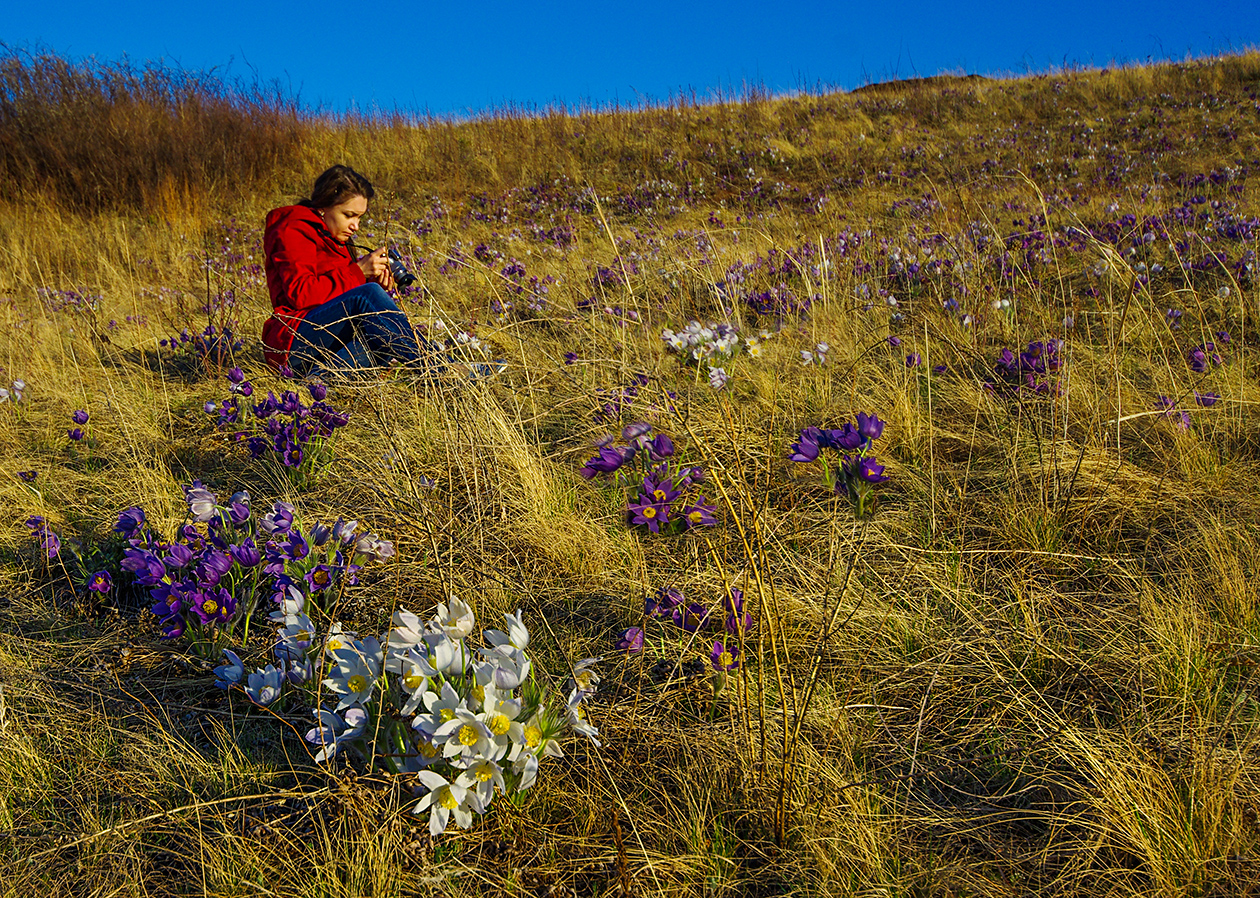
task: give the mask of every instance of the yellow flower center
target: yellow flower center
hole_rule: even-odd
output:
[[[312,580],[315,585],[324,586],[328,584],[330,580],[330,576],[327,570],[317,569],[312,575]]]
[[[367,688],[367,680],[363,675],[357,674],[349,678],[347,685],[350,691],[356,693],[361,693]]]
[[[437,748],[429,742],[421,742],[419,750],[421,755],[427,759],[431,759],[437,756],[438,752]]]
[[[658,489],[653,491],[653,498],[660,502],[666,499],[667,495],[664,490]]]
[[[588,671],[582,671],[574,675],[575,683],[584,691],[588,690],[591,684],[592,674]]]
[[[439,712],[439,717],[442,722],[449,722],[450,720],[454,719],[455,715],[454,709],[450,708],[442,708]]]
[[[689,520],[694,524],[700,524],[703,519],[702,513],[697,510],[693,510],[688,515]]]
[[[655,517],[657,513],[656,507],[649,506],[643,509],[642,514],[643,518],[651,519]]]
[[[343,646],[342,642],[335,638],[331,638],[328,640],[327,647],[328,651],[333,652],[340,650]]]
[[[497,736],[505,735],[509,730],[511,721],[504,713],[494,713],[488,722],[489,729]]]
[[[718,664],[722,667],[730,667],[733,662],[733,655],[728,651],[723,651],[718,658]]]
[[[457,808],[458,802],[449,787],[443,786],[439,791],[439,796],[437,800],[440,806],[449,810],[453,810]]]
[[[478,766],[475,774],[478,780],[482,782],[487,782],[491,780],[493,772],[489,764]]]
[[[534,725],[530,725],[524,728],[524,735],[526,743],[531,749],[537,748],[541,741],[542,735],[540,728]]]
[[[404,684],[407,689],[414,692],[422,686],[425,678],[419,673],[414,672],[404,678]]]
[[[479,734],[476,728],[469,724],[465,724],[460,729],[458,733],[458,739],[461,744],[465,746],[473,746],[478,740]]]
[[[202,607],[203,611],[208,615],[214,615],[218,610],[218,604],[212,599],[207,599],[203,602]]]

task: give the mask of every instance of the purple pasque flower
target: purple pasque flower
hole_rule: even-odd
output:
[[[49,559],[58,557],[61,550],[61,541],[58,535],[48,527],[43,516],[33,516],[24,523],[32,532],[34,537],[41,541],[41,546],[46,552]]]
[[[288,560],[299,561],[309,556],[309,544],[298,529],[290,529],[287,541],[279,543],[279,547]]]
[[[844,451],[852,451],[863,445],[866,439],[851,423],[846,422],[841,428],[835,428],[821,431],[819,443],[822,448],[832,448]]]
[[[247,522],[251,514],[250,503],[250,497],[247,491],[240,491],[232,495],[228,508],[229,516],[233,525],[239,526]]]
[[[236,610],[236,599],[225,589],[221,587],[206,589],[189,593],[187,597],[191,606],[192,611],[204,626],[215,624],[225,623],[231,619]]]
[[[667,434],[662,433],[655,436],[647,445],[647,451],[652,461],[659,462],[673,456],[675,452],[675,447],[671,439]]]
[[[669,616],[677,608],[685,602],[684,594],[675,587],[661,587],[654,596],[649,598],[646,603],[646,613],[647,617]]]
[[[237,367],[234,367],[227,372],[227,377],[230,382],[234,384],[240,384],[245,380],[245,376],[241,368]]]
[[[717,390],[721,390],[729,383],[730,375],[726,372],[724,368],[709,366],[709,382],[712,389]]]
[[[128,538],[134,537],[146,522],[145,514],[142,508],[134,506],[125,510],[119,514],[117,522],[114,527],[114,532]]]
[[[78,425],[87,425],[89,418],[89,413],[85,410],[75,410],[71,416],[71,420]]]
[[[739,648],[736,643],[729,641],[725,643],[719,640],[714,643],[710,656],[713,670],[719,672],[725,672],[737,668],[739,664]]]
[[[723,600],[723,605],[727,614],[738,614],[743,611],[744,605],[744,594],[741,588],[735,587],[731,587],[727,595]]]
[[[898,336],[892,335],[887,338],[887,342],[889,346],[894,348],[902,346],[902,341]]]
[[[600,447],[597,455],[588,460],[578,473],[585,479],[592,479],[597,473],[611,473],[617,470],[629,461],[635,453],[633,448]]]
[[[244,568],[252,568],[261,563],[261,555],[257,548],[253,537],[248,537],[240,545],[232,545],[228,547],[228,553],[235,563]]]
[[[1198,405],[1202,407],[1210,407],[1216,404],[1220,399],[1220,395],[1215,392],[1199,393],[1195,391],[1195,400]]]
[[[166,554],[163,559],[164,565],[168,571],[182,569],[193,560],[194,552],[189,546],[179,543],[173,543],[166,547]]]
[[[272,511],[263,516],[259,524],[259,529],[268,535],[274,535],[278,533],[287,533],[293,525],[294,517],[294,507],[290,504],[282,502],[275,502]]]
[[[135,537],[137,531],[145,525],[145,510],[138,505],[132,505],[130,509],[118,513],[118,523],[113,526],[113,531],[128,538]]]
[[[908,368],[914,368],[919,367],[922,363],[922,359],[920,354],[916,352],[912,352],[905,357],[905,366]]]
[[[645,422],[638,422],[626,425],[623,429],[622,433],[623,441],[629,446],[633,446],[636,448],[644,448],[647,442],[647,436],[652,430],[651,425]]]
[[[683,524],[686,529],[691,529],[704,526],[715,526],[717,522],[715,517],[716,506],[708,503],[705,497],[702,493],[694,503],[683,508],[682,513]]]
[[[857,422],[857,431],[866,441],[871,442],[880,438],[886,423],[874,415],[869,415],[863,412],[858,412],[855,417]]]
[[[691,602],[675,608],[672,614],[675,624],[688,632],[696,632],[705,626],[708,622],[710,614],[708,609],[699,603]]]
[[[644,646],[644,631],[638,627],[633,627],[626,630],[622,631],[615,646],[616,650],[631,654],[641,652]]]
[[[790,446],[789,461],[806,463],[814,461],[818,458],[823,438],[822,431],[818,427],[810,425],[801,431],[798,441]]]
[[[96,592],[103,595],[108,593],[112,587],[112,578],[107,570],[102,570],[93,574],[87,585],[88,590]]]
[[[329,565],[321,563],[317,565],[305,574],[305,579],[312,593],[319,592],[327,589],[334,583],[334,571]]]
[[[321,522],[311,526],[310,539],[311,545],[316,548],[322,548],[327,542],[332,533],[332,526]]]
[[[865,482],[875,484],[885,482],[890,478],[883,475],[885,468],[872,456],[860,456],[853,458],[845,456],[845,470],[851,477]]]
[[[83,440],[85,435],[83,431],[79,428],[72,428],[67,431],[67,435],[70,440],[77,442]]]
[[[33,483],[37,477],[37,472],[33,470],[27,471],[18,471],[17,475],[24,483]]]
[[[132,573],[137,585],[144,587],[151,587],[160,584],[167,575],[167,570],[161,559],[155,554],[147,549],[136,547],[129,547],[124,552],[124,556],[120,564],[122,569]]]
[[[640,501],[629,503],[628,510],[630,523],[636,525],[645,525],[653,533],[659,533],[661,527],[668,524],[670,520],[671,505],[667,502],[657,502],[646,496],[641,495],[637,497]]]
[[[200,557],[196,566],[196,571],[200,582],[215,587],[219,582],[231,569],[233,565],[233,559],[224,552],[210,547]]]
[[[327,395],[327,387],[321,383],[313,383],[308,386],[308,391],[314,401],[319,402],[324,401]]]
[[[333,525],[331,535],[332,539],[339,542],[343,545],[350,545],[355,539],[354,535],[358,522],[353,520],[347,521],[339,517],[337,522]]]
[[[278,409],[285,414],[297,414],[303,407],[298,395],[295,391],[289,390],[283,392],[278,404]]]

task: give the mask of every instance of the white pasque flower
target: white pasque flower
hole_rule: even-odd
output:
[[[483,812],[476,795],[457,782],[449,782],[439,774],[428,770],[422,770],[416,773],[416,779],[430,791],[413,808],[413,813],[420,814],[426,810],[430,810],[430,835],[435,838],[445,830],[452,816],[459,827],[465,829],[471,828],[473,811],[479,814]]]
[[[408,697],[401,710],[403,715],[411,715],[420,707],[429,691],[429,675],[424,672],[428,668],[427,661],[419,649],[412,647],[399,661],[399,684]]]
[[[277,632],[278,640],[274,650],[278,658],[294,662],[304,661],[316,633],[315,626],[306,614],[298,614],[287,618],[285,626]]]
[[[506,645],[480,651],[484,657],[494,664],[493,683],[499,689],[508,690],[516,688],[530,676],[531,663],[523,651],[512,646]]]
[[[356,703],[365,703],[369,701],[375,689],[377,681],[381,675],[383,652],[378,640],[373,636],[335,653],[337,664],[322,684],[341,697],[336,710],[340,711]]]
[[[246,674],[243,662],[235,652],[229,649],[223,649],[223,655],[226,663],[217,667],[213,671],[216,677],[215,687],[226,690],[232,686],[239,684]]]
[[[409,650],[419,645],[425,636],[426,630],[424,623],[419,617],[405,609],[399,608],[392,616],[393,627],[387,637],[387,657],[385,667],[387,672],[398,673],[402,671],[403,657]]]
[[[493,734],[481,717],[464,708],[456,708],[454,718],[438,727],[433,736],[434,743],[443,745],[443,755],[447,758],[457,758],[464,763],[470,763],[479,758],[497,759],[502,753],[496,742]]]
[[[249,675],[245,688],[246,693],[251,700],[260,705],[265,706],[270,704],[280,697],[282,685],[284,680],[284,669],[269,665],[264,668],[257,670]]]
[[[446,632],[451,640],[457,640],[471,635],[475,626],[475,617],[471,607],[452,593],[449,607],[444,603],[438,605],[436,614],[432,622]]]
[[[369,718],[367,711],[359,706],[352,706],[345,710],[344,718],[324,709],[316,709],[314,715],[318,725],[310,730],[304,738],[308,742],[322,747],[315,757],[317,764],[334,757],[344,742],[352,741],[362,735],[366,728]]]
[[[521,610],[519,607],[514,614],[504,614],[507,625],[507,632],[496,630],[487,630],[484,634],[486,641],[496,647],[508,644],[522,650],[527,648],[531,637],[523,622]]]
[[[500,766],[491,760],[481,759],[471,763],[455,782],[474,794],[484,810],[493,800],[496,788],[506,793],[506,786]]]
[[[355,645],[356,641],[356,634],[352,632],[343,630],[340,623],[333,623],[324,643],[324,650],[331,660],[335,661],[338,654]]]
[[[598,730],[587,721],[581,703],[584,694],[580,689],[575,689],[570,693],[566,707],[566,714],[568,725],[575,731],[585,736],[597,747],[601,746],[598,736]]]
[[[427,677],[435,678],[449,672],[456,673],[462,668],[463,645],[454,643],[444,632],[425,634],[420,644],[415,647],[414,658],[422,673]]]
[[[602,661],[603,657],[589,657],[579,660],[572,670],[572,681],[577,690],[583,693],[593,693],[601,680],[594,669],[594,665]]]
[[[415,729],[432,736],[440,726],[454,719],[456,711],[464,706],[461,698],[449,682],[443,682],[440,692],[427,691],[423,697],[423,702],[429,714],[425,716],[416,716],[412,725]]]

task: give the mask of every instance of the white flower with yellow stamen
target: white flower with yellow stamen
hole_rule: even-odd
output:
[[[335,653],[337,664],[323,684],[327,688],[341,697],[336,710],[341,710],[355,703],[365,704],[370,700],[381,673],[383,654],[380,644],[373,636]]]
[[[423,638],[423,642],[416,647],[415,654],[418,663],[425,676],[435,678],[450,672],[458,663],[457,654],[462,645],[458,646],[448,638],[445,633],[427,633]]]
[[[602,661],[603,657],[591,657],[580,660],[573,668],[572,681],[576,689],[584,693],[593,693],[600,682],[600,678],[593,669],[595,664]]]
[[[400,668],[398,682],[402,691],[408,696],[401,710],[403,715],[411,715],[423,704],[425,696],[430,693],[430,684],[429,675],[424,672],[428,666],[421,652],[415,648],[411,648],[399,661]]]
[[[566,708],[567,724],[575,731],[585,736],[597,747],[602,746],[598,738],[598,730],[587,721],[581,702],[584,694],[580,689],[574,689],[569,696]]]
[[[353,647],[356,642],[356,634],[352,632],[343,630],[340,623],[334,623],[330,629],[324,643],[324,650],[331,660],[336,661],[336,656],[349,647]]]
[[[531,664],[524,652],[510,645],[481,650],[482,656],[495,665],[493,681],[497,688],[507,690],[513,689],[529,678]]]
[[[452,594],[450,598],[450,607],[443,603],[438,605],[436,614],[432,621],[435,625],[445,631],[450,639],[455,640],[461,639],[471,635],[475,626],[475,617],[470,606],[456,596]]]
[[[439,693],[431,691],[425,693],[423,700],[429,714],[417,716],[413,722],[413,727],[431,736],[442,725],[454,719],[456,710],[464,707],[464,702],[449,682],[444,682]]]
[[[455,781],[475,794],[483,809],[489,806],[493,799],[496,790],[506,792],[506,786],[501,769],[497,764],[490,760],[480,759],[470,764]]]
[[[493,735],[500,755],[516,752],[525,740],[523,725],[516,719],[521,711],[521,703],[510,696],[509,692],[500,691],[493,686],[486,686],[484,690],[483,710],[481,716],[487,727]]]
[[[480,758],[496,759],[502,755],[493,734],[481,717],[463,708],[457,708],[453,719],[441,725],[433,734],[433,743],[443,745],[443,757],[456,759],[465,764]]]
[[[426,810],[430,810],[430,835],[435,838],[445,830],[452,816],[460,828],[467,829],[471,827],[474,812],[481,814],[483,810],[475,794],[456,782],[449,782],[438,774],[428,770],[423,770],[416,773],[417,780],[430,790],[417,804],[412,813],[421,814]]]

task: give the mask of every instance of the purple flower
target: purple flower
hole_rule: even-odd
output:
[[[203,486],[200,480],[195,480],[191,485],[183,488],[194,521],[202,523],[208,522],[214,515],[217,502],[217,497]]]
[[[227,553],[214,549],[209,549],[201,557],[196,568],[200,582],[215,586],[230,571],[233,565],[233,560]]]
[[[234,494],[231,498],[228,510],[232,525],[239,526],[245,523],[249,518],[251,513],[250,506],[250,498],[248,492],[241,491]]]
[[[326,564],[318,564],[305,575],[305,579],[310,587],[312,593],[323,591],[333,584],[333,570]]]
[[[282,502],[276,502],[273,506],[273,511],[265,515],[259,523],[259,529],[269,535],[288,532],[294,522],[294,509],[292,505]]]
[[[218,408],[217,404],[213,401],[206,401],[204,404],[203,409],[206,414],[214,414],[217,412]]]
[[[628,654],[641,652],[644,645],[644,633],[642,629],[637,627],[632,627],[622,632],[615,646],[616,650],[624,652]]]
[[[103,595],[108,593],[112,587],[112,579],[107,569],[94,573],[87,586],[88,590],[97,592]]]
[[[689,632],[695,632],[704,627],[709,620],[709,610],[702,605],[693,602],[674,608],[672,616],[676,625]]]
[[[626,425],[623,429],[622,434],[625,444],[641,448],[646,444],[646,435],[651,432],[651,426],[645,422],[639,422]]]
[[[232,367],[227,374],[229,381],[235,384],[239,384],[243,382],[245,378],[244,374],[241,368],[237,367]]]
[[[913,352],[905,357],[905,366],[908,368],[914,368],[920,366],[922,362],[920,354],[916,352]]]
[[[178,570],[188,565],[193,560],[193,551],[187,546],[177,543],[173,543],[167,549],[167,553],[163,561],[164,565],[167,570]]]
[[[1216,404],[1220,400],[1220,395],[1214,392],[1210,392],[1201,394],[1197,392],[1194,395],[1197,404],[1202,407],[1210,407]]]
[[[744,604],[744,593],[739,587],[731,587],[728,594],[723,600],[724,609],[729,614],[738,614],[743,610]]]
[[[193,612],[200,620],[203,625],[209,625],[217,623],[226,623],[234,614],[236,610],[236,599],[225,589],[219,588],[190,593],[188,597]]]
[[[647,450],[650,458],[654,461],[661,461],[674,455],[675,449],[671,439],[668,435],[662,433],[658,435],[649,442],[647,446]]]
[[[894,348],[902,346],[902,340],[894,335],[887,338],[887,342],[889,346]]]
[[[846,457],[846,465],[849,469],[851,474],[861,480],[870,483],[881,483],[887,481],[888,477],[883,475],[884,466],[878,463],[874,457],[862,456],[856,459],[854,464],[850,466],[848,457]]]
[[[75,410],[70,417],[74,424],[85,425],[89,419],[89,413],[85,410]]]
[[[25,483],[32,483],[36,480],[37,472],[33,470],[28,471],[21,471],[17,472],[17,476]]]
[[[327,388],[324,384],[316,383],[308,385],[308,390],[313,400],[321,402],[326,398],[327,392]]]
[[[846,423],[842,428],[829,429],[821,432],[819,443],[822,448],[832,448],[844,451],[851,451],[856,449],[864,443],[866,439],[861,432],[850,423]]]
[[[739,664],[739,646],[733,642],[725,644],[720,641],[715,641],[711,653],[711,663],[714,671],[723,672],[737,668]]]
[[[261,561],[261,556],[252,537],[248,537],[239,545],[229,546],[228,553],[235,562],[244,568],[251,568],[257,566]]]
[[[808,426],[801,431],[798,442],[792,444],[790,448],[789,461],[806,463],[814,461],[818,458],[822,436],[821,431],[816,426]]]
[[[158,586],[167,575],[166,567],[158,556],[146,549],[132,547],[125,550],[120,566],[134,575],[136,584],[143,587]]]
[[[290,530],[288,541],[280,543],[280,548],[288,559],[296,561],[301,560],[307,557],[309,553],[309,547],[306,540],[298,530]]]
[[[628,504],[628,512],[631,524],[647,526],[652,533],[659,533],[661,526],[669,523],[671,507],[668,502],[656,502],[645,496],[639,495],[640,502]]]
[[[867,414],[863,412],[856,413],[857,429],[858,433],[868,442],[872,442],[880,437],[884,428],[885,423],[876,416]]]
[[[646,616],[653,617],[671,615],[673,611],[684,603],[685,599],[684,594],[675,587],[661,587],[654,596],[648,599],[646,605]]]
[[[598,454],[587,461],[579,473],[584,479],[591,479],[598,473],[611,473],[617,470],[632,458],[634,454],[634,449],[621,449],[614,447],[603,447],[598,449]]]
[[[84,432],[78,428],[72,428],[67,431],[67,435],[69,439],[76,442],[81,441],[84,437]]]
[[[688,529],[704,526],[715,526],[717,522],[715,516],[716,508],[714,504],[707,504],[705,495],[700,495],[695,503],[684,508],[682,512],[684,526]]]
[[[574,352],[565,352],[563,357],[566,365],[573,365],[578,359],[578,355]]]

